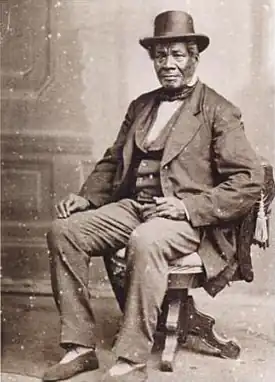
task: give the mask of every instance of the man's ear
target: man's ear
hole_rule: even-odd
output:
[[[200,59],[199,55],[195,55],[197,56],[193,56],[192,59],[195,69],[196,69],[199,63]]]
[[[200,60],[200,56],[198,55],[197,55],[193,57],[194,63],[196,63],[197,66]]]

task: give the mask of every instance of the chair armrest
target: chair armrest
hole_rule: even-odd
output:
[[[254,235],[257,218],[259,211],[261,200],[259,199],[246,216],[240,221],[237,244],[237,253],[236,255],[238,263],[238,269],[236,275],[234,276],[234,280],[240,279],[249,282],[253,281],[253,272],[250,251],[251,244],[256,244],[265,249],[269,244],[268,238],[265,242],[260,242],[254,239]],[[262,157],[261,164],[264,170],[264,181],[262,189],[262,198],[265,216],[266,217],[267,229],[269,226],[269,220],[271,209],[271,204],[275,194],[275,185],[273,175],[273,167]]]
[[[271,211],[271,203],[274,198],[275,194],[275,187],[273,175],[273,170],[271,165],[262,157],[262,165],[264,169],[264,183],[262,188],[261,197],[258,201],[255,206],[255,214],[257,214],[256,227],[257,231],[257,219],[261,220],[264,216],[264,221],[266,221],[267,229],[267,233],[266,240],[261,240],[261,238],[256,237],[256,231],[253,240],[253,244],[259,245],[261,249],[262,248],[266,249],[265,248],[269,246],[269,219]]]

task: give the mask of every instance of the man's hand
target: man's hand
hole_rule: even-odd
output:
[[[178,220],[188,220],[188,213],[185,206],[183,201],[182,201],[176,197],[153,197],[155,203],[144,204],[142,211],[143,219],[146,220],[157,217],[161,217],[169,219]]]
[[[154,198],[156,205],[155,216],[160,217],[162,217],[175,220],[185,220],[187,217],[186,213],[186,209],[183,200],[182,202],[179,198],[171,196],[173,197],[156,197]]]
[[[58,219],[59,218],[67,218],[73,213],[78,211],[82,211],[86,210],[90,206],[90,202],[86,199],[78,195],[71,193],[68,197],[64,199],[56,205],[56,210]]]

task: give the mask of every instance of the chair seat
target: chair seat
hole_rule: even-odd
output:
[[[169,264],[169,275],[184,275],[184,274],[188,275],[192,275],[199,274],[203,273],[203,264],[201,259],[197,252],[194,252],[190,254],[172,261]],[[118,270],[122,267],[124,267],[125,261],[125,248],[118,250],[112,260],[117,266]]]
[[[201,259],[197,252],[194,252],[189,255],[185,256],[169,263],[169,268],[168,285],[168,289],[181,289],[196,288],[201,286],[204,273],[203,266]]]
[[[203,265],[200,257],[197,252],[196,252],[191,253],[191,254],[175,260],[169,263],[169,274],[175,274],[173,273],[182,274],[193,274],[202,273],[203,271]]]

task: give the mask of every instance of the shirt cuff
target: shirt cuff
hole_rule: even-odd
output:
[[[181,200],[181,204],[183,205],[185,212],[186,217],[189,222],[190,220],[190,215],[183,200]]]

